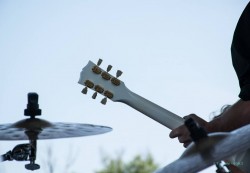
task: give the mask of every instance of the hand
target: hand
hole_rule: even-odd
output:
[[[169,135],[171,139],[172,138],[178,137],[179,142],[182,143],[185,148],[192,142],[192,140],[190,136],[190,132],[189,131],[185,125],[181,125],[183,126],[180,126],[172,130]],[[202,127],[206,129],[206,127],[208,123],[209,122],[207,122],[201,118],[194,114],[190,114],[190,115],[184,117],[184,119],[191,118],[196,122]]]

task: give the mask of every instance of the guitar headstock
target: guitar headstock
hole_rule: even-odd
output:
[[[94,95],[93,93],[92,97],[94,100],[97,96],[97,94],[100,94],[104,96],[104,97],[101,101],[102,104],[106,104],[107,100],[107,98],[112,100],[113,101],[117,101],[121,100],[126,90],[124,83],[120,80],[118,78],[123,73],[119,70],[117,70],[116,77],[115,77],[109,73],[112,67],[111,65],[108,66],[106,71],[101,68],[100,66],[103,60],[99,59],[97,64],[96,64],[91,61],[89,61],[87,65],[83,68],[80,74],[80,78],[78,82],[80,84],[84,85],[85,87],[82,91],[83,94],[87,94],[89,88],[90,89],[94,90]]]

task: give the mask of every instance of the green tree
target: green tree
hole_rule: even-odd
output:
[[[104,168],[101,169],[101,170],[94,172],[97,173],[151,173],[155,171],[158,167],[158,164],[155,163],[153,158],[150,153],[144,159],[141,155],[137,155],[130,161],[126,163],[123,161],[121,156],[119,156],[116,158],[115,159],[106,157],[106,158],[103,159]]]

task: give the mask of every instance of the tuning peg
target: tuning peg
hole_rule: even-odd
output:
[[[97,96],[97,92],[95,92],[92,96],[92,97],[94,100]]]
[[[123,72],[121,70],[117,70],[116,76],[117,78],[122,75]]]
[[[107,98],[106,97],[102,99],[101,102],[104,106],[107,102]]]
[[[102,62],[102,59],[99,59],[97,63],[98,66],[100,66]]]
[[[108,65],[107,70],[108,73],[112,68],[112,65]]]
[[[82,91],[83,94],[87,94],[88,89],[87,88],[86,86]]]

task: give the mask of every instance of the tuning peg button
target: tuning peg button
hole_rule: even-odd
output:
[[[104,106],[107,102],[107,98],[106,97],[102,99],[101,102]]]
[[[94,100],[97,96],[97,92],[95,92],[92,96],[92,97]]]
[[[121,70],[117,70],[116,76],[117,78],[121,76],[123,72]]]
[[[108,73],[112,68],[112,65],[108,65],[107,70]]]
[[[87,94],[88,89],[87,88],[86,86],[82,91],[83,94]]]
[[[100,66],[103,60],[101,59],[99,59],[97,63],[98,66]]]

